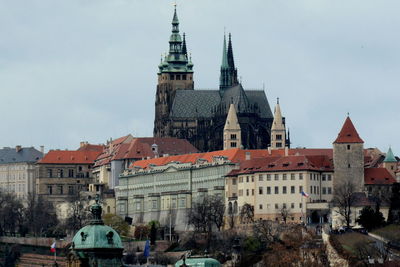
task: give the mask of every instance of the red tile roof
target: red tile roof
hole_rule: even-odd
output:
[[[246,153],[251,153],[248,155],[252,158],[259,158],[268,156],[268,150],[242,150],[237,148],[235,149],[224,150],[202,153],[197,153],[180,155],[164,157],[154,158],[155,159],[142,160],[134,162],[131,167],[137,166],[135,167],[147,168],[150,164],[154,165],[159,166],[165,165],[171,162],[190,163],[195,163],[199,159],[204,159],[208,161],[208,162],[212,162],[213,157],[220,156],[224,156],[234,163],[244,161],[246,157]]]
[[[333,171],[333,167],[331,159],[325,155],[315,155],[311,156],[299,155],[293,156],[293,155],[287,156],[270,156],[265,158],[259,159],[255,159],[247,161],[243,161],[240,165],[240,170],[233,170],[228,176],[235,176],[239,174],[262,172],[289,171],[311,170],[314,171]]]
[[[348,117],[347,117],[343,126],[341,130],[338,135],[337,139],[333,142],[336,143],[364,143],[364,142],[359,136],[350,118]]]
[[[100,153],[101,152],[95,151],[88,151],[82,150],[84,151],[76,150],[78,151],[60,150],[51,150],[37,163],[40,164],[93,164],[95,160]]]
[[[366,168],[364,171],[364,181],[366,185],[380,185],[391,184],[396,183],[396,180],[386,168]]]

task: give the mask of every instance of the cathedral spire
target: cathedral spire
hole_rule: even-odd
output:
[[[237,115],[236,109],[234,104],[230,104],[230,105],[229,109],[224,128],[223,136],[224,142],[224,150],[234,148],[240,148],[241,146],[241,130]]]
[[[179,22],[177,14],[176,5],[175,3],[174,5],[174,13],[172,23],[172,32],[175,33],[179,33]]]
[[[183,37],[182,48],[182,54],[186,55],[187,58],[187,50],[186,46],[185,33],[183,33]]]
[[[279,98],[277,98],[277,103],[275,108],[274,117],[271,129],[271,148],[273,149],[277,149],[284,148],[286,144],[286,131],[285,124],[281,111],[279,102]]]
[[[228,47],[227,47],[226,43],[226,37],[224,33],[223,51],[221,67],[220,74],[220,89],[221,93],[223,93],[225,89],[233,86],[238,84],[237,75],[237,71],[235,67],[233,55],[233,51],[231,38],[231,34],[229,32]]]

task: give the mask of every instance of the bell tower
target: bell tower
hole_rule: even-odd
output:
[[[175,8],[172,23],[172,31],[169,42],[169,53],[163,57],[161,59],[159,66],[157,92],[156,90],[154,132],[153,133],[155,137],[166,137],[170,136],[170,121],[169,117],[176,91],[177,90],[194,90],[193,73],[193,65],[187,51],[185,33],[182,38],[179,32],[179,22],[175,4]]]

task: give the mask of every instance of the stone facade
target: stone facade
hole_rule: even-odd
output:
[[[116,188],[117,214],[123,217],[126,216],[133,218],[133,223],[147,223],[152,220],[157,220],[163,225],[169,225],[170,220],[176,230],[183,230],[187,229],[187,213],[194,201],[207,194],[224,196],[224,176],[232,170],[236,166],[224,157],[216,157],[210,162],[200,159],[195,163],[186,163],[172,162],[163,166],[155,166],[145,169],[138,168],[125,171],[120,177],[120,183]]]
[[[33,148],[23,148],[19,146],[15,148],[6,148],[0,149],[0,190],[14,193],[21,198],[26,198],[31,193],[35,193],[35,179],[36,181],[35,163],[43,157],[43,153]]]

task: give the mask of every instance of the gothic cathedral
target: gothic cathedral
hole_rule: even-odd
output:
[[[231,36],[229,33],[228,45],[224,36],[222,62],[220,72],[220,81],[219,90],[194,90],[193,65],[188,54],[184,33],[182,38],[179,32],[179,21],[175,7],[172,23],[172,32],[169,42],[169,53],[160,62],[158,76],[158,81],[155,104],[154,137],[175,137],[187,140],[202,152],[219,150],[239,144],[241,148],[254,149],[267,148],[271,143],[271,129],[274,119],[264,90],[244,90],[237,77],[237,70],[234,61]],[[240,133],[233,134],[228,138],[241,138],[236,143],[230,140],[228,145],[224,136],[229,110],[236,113],[237,120]],[[289,140],[285,140],[287,145],[291,144]],[[228,117],[232,118],[232,114]]]

